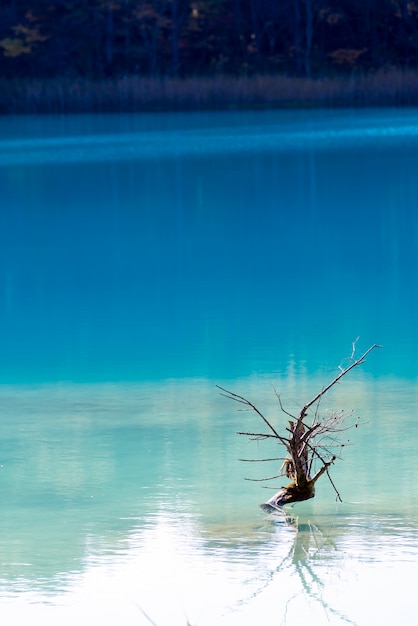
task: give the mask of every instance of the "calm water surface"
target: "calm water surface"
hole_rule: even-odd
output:
[[[0,503],[0,618],[4,624],[140,626],[153,622],[160,626],[252,626],[265,622],[278,625],[405,625],[417,621],[415,592],[418,569],[417,443],[418,357],[418,110],[387,110],[4,118],[0,120]],[[334,377],[357,335],[359,352],[376,342],[384,345],[329,393],[320,410],[347,409],[364,417],[362,427],[347,434],[351,442],[331,473],[344,502],[338,504],[327,477],[320,479],[315,500],[289,508],[289,519],[265,515],[257,506],[284,482],[281,478],[266,484],[243,479],[277,475],[277,463],[242,463],[237,459],[279,456],[281,451],[268,442],[250,442],[235,431],[263,429],[257,418],[217,394],[216,383],[251,398],[278,426],[285,428],[287,418],[279,410],[272,385],[280,392],[286,408],[293,413]]]

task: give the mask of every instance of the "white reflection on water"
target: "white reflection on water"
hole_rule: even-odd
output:
[[[364,517],[356,520],[361,529],[354,535],[349,531],[331,526],[324,532],[307,517],[303,523],[299,518],[299,530],[286,528],[279,523],[266,534],[260,536],[258,544],[252,546],[245,543],[245,539],[237,540],[237,546],[229,545],[225,538],[217,545],[205,548],[192,538],[197,529],[188,528],[184,519],[179,522],[163,515],[152,529],[131,536],[124,554],[87,558],[84,572],[69,584],[66,593],[45,596],[28,591],[2,604],[1,613],[5,623],[16,624],[25,622],[51,624],[57,619],[60,623],[147,624],[138,607],[142,607],[158,625],[186,624],[185,613],[192,622],[201,626],[251,624],[267,619],[274,624],[296,624],[309,620],[309,624],[369,624],[404,624],[412,622],[415,612],[413,596],[417,570],[417,529],[396,527],[398,549],[406,536],[411,543],[408,553],[398,554],[394,548],[393,536],[385,526],[385,520]]]
[[[373,380],[357,374],[330,394],[322,409],[346,407],[360,412],[368,423],[355,432],[353,447],[347,448],[345,461],[338,461],[332,474],[346,503],[337,506],[331,486],[321,479],[315,500],[291,508],[292,522],[266,515],[256,506],[267,494],[256,484],[242,481],[248,469],[236,459],[270,451],[235,435],[237,429],[257,424],[255,414],[236,412],[236,407],[219,398],[212,382],[203,380],[130,385],[60,385],[40,388],[5,387],[1,391],[0,455],[2,516],[0,520],[1,584],[0,618],[4,624],[114,624],[139,625],[148,623],[139,606],[160,626],[186,625],[186,619],[199,626],[248,626],[267,620],[273,624],[371,624],[408,624],[416,617],[414,596],[418,564],[418,513],[414,496],[418,475],[415,451],[417,428],[413,413],[417,391],[415,381]],[[267,379],[255,377],[224,384],[253,398],[276,422],[284,424]],[[287,374],[274,381],[289,405],[296,398],[306,401],[324,378]]]

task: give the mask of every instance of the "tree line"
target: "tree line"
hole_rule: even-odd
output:
[[[183,77],[228,74],[247,76],[260,73],[312,77],[374,71],[384,68],[416,68],[418,64],[418,1],[401,0],[3,0],[0,7],[0,76],[4,78],[86,78],[90,79],[119,78],[130,75]]]

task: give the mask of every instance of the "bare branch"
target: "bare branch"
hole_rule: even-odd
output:
[[[376,348],[380,348],[381,346],[377,344],[373,344],[361,357],[355,361],[348,367],[346,369],[342,369],[341,373],[336,377],[320,392],[309,402],[302,408],[300,415],[302,417],[306,416],[307,409],[320,399],[322,396],[344,376],[355,367],[363,363],[366,357],[372,350]]]
[[[246,462],[262,462],[279,461],[283,461],[286,459],[283,457],[275,457],[277,458],[258,459],[241,459],[243,458],[238,459],[239,461]]]
[[[329,461],[325,462],[321,469],[315,474],[313,478],[311,478],[312,483],[315,483],[329,467],[335,460],[336,458],[334,455]]]
[[[248,400],[242,396],[229,391],[217,385],[218,388],[224,393],[220,394],[223,395],[241,403],[245,404],[253,409],[262,419],[266,424],[272,431],[276,437],[280,440],[281,438],[277,432],[274,428],[260,411]]]
[[[286,429],[288,436],[282,436],[254,404],[242,396],[217,386],[222,395],[235,401],[258,414],[271,431],[267,433],[238,432],[258,442],[267,439],[275,439],[286,448],[287,456],[261,459],[239,459],[250,463],[274,461],[283,461],[279,475],[258,479],[246,478],[245,480],[256,482],[271,481],[285,474],[291,481],[286,487],[282,487],[264,506],[276,508],[294,502],[303,501],[315,496],[315,484],[322,475],[326,473],[339,501],[343,501],[329,473],[329,469],[345,446],[349,444],[349,439],[345,442],[340,441],[340,436],[348,430],[358,426],[358,416],[354,422],[353,412],[334,411],[321,418],[319,410],[322,399],[329,390],[354,368],[363,363],[372,350],[381,346],[374,344],[359,357],[355,359],[358,337],[352,344],[351,356],[340,363],[338,375],[308,402],[302,408],[297,418],[284,408],[280,397],[273,385],[274,391],[282,412],[290,418]],[[307,419],[309,409],[315,405],[313,417]],[[345,369],[341,364],[347,361],[351,362]]]
[[[274,392],[278,400],[281,411],[290,417],[294,418],[292,419],[297,419],[296,416],[295,416],[286,410],[283,407],[280,395],[276,390],[274,386],[275,385],[272,385]]]
[[[356,345],[359,339],[359,337],[357,337],[352,343],[352,351],[350,356],[344,359],[343,360],[338,367],[341,371],[344,371],[344,369],[341,364],[347,361],[351,361],[350,362],[354,360],[354,357],[356,349]]]
[[[268,438],[272,438],[276,439],[278,438],[281,442],[282,440],[287,442],[288,440],[281,437],[276,437],[275,435],[263,433],[257,433],[245,432],[237,431],[237,434],[242,435],[244,435],[252,437],[258,437],[263,439]]]
[[[277,475],[275,476],[274,476],[266,478],[258,479],[244,478],[244,480],[254,482],[263,482],[279,478],[281,478],[281,475]]]
[[[342,503],[343,501],[330,475],[328,468],[326,469],[326,473],[331,484],[336,494],[337,498],[338,501]]]

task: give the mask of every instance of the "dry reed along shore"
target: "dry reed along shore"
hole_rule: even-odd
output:
[[[314,79],[266,75],[247,77],[218,76],[210,77],[174,78],[167,77],[155,78],[135,76],[97,81],[82,79],[18,80],[0,80],[0,114],[129,112],[269,108],[386,106],[418,106],[418,71],[389,70],[367,75],[352,74],[348,77],[330,77]]]

